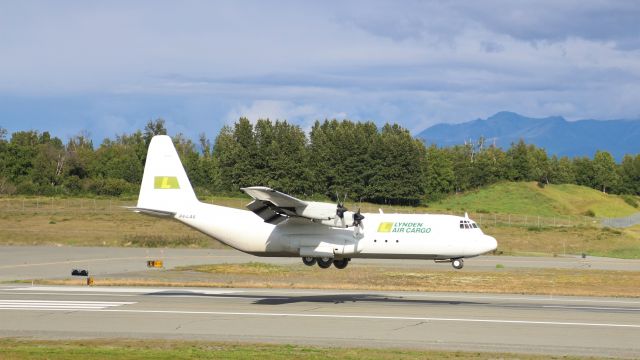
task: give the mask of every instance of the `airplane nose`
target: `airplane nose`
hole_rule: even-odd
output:
[[[485,235],[485,239],[484,241],[486,245],[486,252],[490,252],[496,250],[497,248],[497,242],[495,238],[491,236]]]

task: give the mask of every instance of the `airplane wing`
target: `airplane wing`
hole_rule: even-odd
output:
[[[252,211],[269,223],[277,224],[285,220],[290,217],[300,217],[318,221],[334,219],[336,212],[336,205],[331,203],[313,202],[303,201],[287,194],[272,189],[267,187],[248,187],[241,189],[255,200],[246,206]]]

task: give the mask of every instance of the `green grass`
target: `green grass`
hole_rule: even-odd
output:
[[[526,360],[549,359],[577,359],[585,357],[575,357],[540,355],[529,355],[502,353],[467,352],[457,351],[428,351],[393,349],[343,348],[326,348],[310,346],[232,343],[228,342],[208,342],[157,340],[91,340],[57,341],[0,339],[0,359],[47,359],[51,360],[64,359],[110,359],[127,360],[150,359],[158,360],[171,359],[281,359],[317,359],[321,360],[334,359],[379,359],[383,360],[400,359],[520,359]]]
[[[502,182],[478,190],[451,196],[441,201],[429,205],[432,209],[476,212],[477,213],[496,213],[551,217],[556,216],[583,215],[591,210],[597,217],[624,217],[640,211],[629,203],[629,196],[624,197],[615,195],[605,194],[597,190],[575,185],[548,185],[542,188],[533,182],[526,183],[518,182]]]
[[[586,253],[592,255],[640,259],[640,226],[618,230],[599,228],[599,219],[582,216],[588,211],[593,211],[596,216],[625,216],[638,212],[628,197],[603,194],[597,190],[571,185],[551,185],[541,188],[534,183],[513,183],[505,182],[475,191],[452,196],[428,207],[391,207],[362,203],[363,212],[377,212],[380,207],[387,213],[406,213],[447,212],[461,215],[466,211],[489,234],[498,238],[499,249],[506,254],[516,255],[535,254],[542,255]],[[63,245],[88,246],[224,248],[222,244],[178,222],[155,218],[133,213],[123,207],[134,205],[135,200],[69,198],[0,197],[0,245]],[[209,197],[206,202],[243,209],[249,200],[242,197]],[[359,204],[347,204],[353,210]]]
[[[523,214],[543,216],[553,216],[559,213],[553,206],[549,199],[540,192],[535,189],[535,183],[515,183],[507,182],[489,186],[485,188],[457,195],[453,195],[437,203],[430,204],[430,207],[437,209],[446,209],[474,212],[508,213],[517,214]]]

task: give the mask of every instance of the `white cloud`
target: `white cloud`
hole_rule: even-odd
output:
[[[34,2],[28,1],[0,3],[0,94],[40,98],[85,96],[97,103],[78,123],[93,122],[95,128],[112,131],[99,123],[109,114],[134,127],[157,115],[170,119],[177,129],[214,128],[239,117],[285,119],[307,126],[316,119],[349,117],[354,120],[397,121],[414,131],[437,122],[465,121],[507,109],[533,116],[561,115],[571,118],[589,117],[610,118],[638,117],[639,111],[640,50],[632,44],[640,36],[635,15],[640,12],[638,2],[576,1],[518,2],[492,0],[475,3],[430,1],[262,2],[189,1],[178,4],[170,2]],[[121,105],[123,97],[142,101]]]

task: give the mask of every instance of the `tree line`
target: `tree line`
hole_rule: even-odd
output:
[[[545,150],[520,140],[505,150],[487,143],[483,138],[450,147],[428,145],[412,136],[408,130],[396,124],[386,124],[379,129],[374,123],[332,120],[316,121],[307,135],[299,126],[283,121],[259,120],[253,123],[244,117],[231,125],[224,126],[212,142],[202,133],[196,143],[179,133],[172,137],[190,179],[199,195],[218,194],[238,194],[241,187],[263,185],[298,196],[323,198],[347,195],[350,199],[392,204],[416,204],[433,201],[453,193],[462,192],[503,181],[536,181],[542,186],[549,184],[577,184],[613,193],[640,195],[640,154],[628,155],[618,164],[608,151],[597,151],[592,158],[549,156]],[[116,196],[137,194],[142,176],[148,144],[154,135],[167,133],[164,120],[158,119],[148,122],[144,129],[106,139],[96,148],[88,135],[82,133],[68,139],[66,143],[48,132],[19,131],[9,135],[0,127],[0,194],[53,195],[101,195]]]

